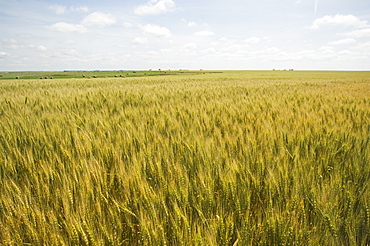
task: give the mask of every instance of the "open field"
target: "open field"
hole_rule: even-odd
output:
[[[370,72],[248,71],[223,71],[222,73],[190,74],[164,76],[90,79],[85,78],[44,80],[36,79],[0,80],[0,245],[370,245]]]
[[[115,71],[71,71],[65,70],[67,71],[49,71],[13,72],[0,72],[0,80],[19,79],[50,79],[83,78],[106,78],[129,77],[157,76],[170,75],[188,75],[204,73],[203,71],[198,71],[176,70],[172,71],[168,70],[161,71],[163,70],[133,71],[127,71],[123,70]]]

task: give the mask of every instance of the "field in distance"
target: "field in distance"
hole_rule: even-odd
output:
[[[91,78],[105,78],[128,77],[134,77],[153,76],[176,75],[185,75],[209,73],[205,71],[200,70],[196,71],[182,70],[146,70],[148,71],[140,70],[132,70],[102,71],[98,70],[94,71],[70,71],[66,70],[64,71],[41,71],[19,72],[0,72],[0,80],[17,79],[52,79]],[[212,72],[217,72],[216,70]]]
[[[201,71],[167,76],[114,77],[90,79],[81,77],[62,79],[0,79],[0,245],[262,245],[370,245],[370,72],[288,71],[235,71],[205,72]]]

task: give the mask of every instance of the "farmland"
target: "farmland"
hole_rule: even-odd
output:
[[[343,245],[370,245],[370,72],[258,71],[223,71],[216,73],[190,73],[159,76],[89,78],[43,79],[0,79],[0,245]]]
[[[14,72],[4,72],[0,73],[0,80],[19,79],[63,79],[70,78],[68,79],[81,78],[101,78],[134,77],[153,76],[176,75],[187,75],[205,73],[201,71],[173,70],[175,71],[167,70],[163,71],[159,69],[160,70],[135,71],[137,70],[131,71],[124,70],[112,71],[101,71],[97,70],[89,71],[76,71],[72,70],[58,71],[28,71]]]

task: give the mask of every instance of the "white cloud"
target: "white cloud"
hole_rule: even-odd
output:
[[[88,12],[89,8],[85,6],[77,7],[72,6],[70,7],[59,5],[53,5],[48,8],[52,10],[57,14],[59,15],[64,14],[70,11],[73,12]]]
[[[74,49],[69,49],[67,48],[60,51],[59,51],[55,54],[57,57],[61,57],[63,61],[71,61],[80,60],[84,59],[82,54],[76,50]]]
[[[48,8],[54,11],[55,11],[56,14],[60,15],[65,13],[67,9],[67,7],[65,6],[58,5],[55,5],[51,6]]]
[[[44,46],[40,45],[36,47],[37,50],[41,51],[45,51],[48,49]]]
[[[148,42],[149,41],[145,38],[137,37],[133,40],[133,43],[140,44],[147,44]]]
[[[209,27],[208,23],[204,23],[200,25],[196,24],[199,26],[203,28],[204,29],[208,29]]]
[[[130,28],[133,27],[133,24],[129,22],[123,22],[122,26],[126,28]]]
[[[364,28],[369,27],[368,22],[366,21],[361,20],[357,17],[352,15],[344,15],[338,14],[334,16],[332,15],[327,15],[321,18],[316,19],[309,28],[314,29],[318,29],[324,26],[333,25],[349,26],[357,28]]]
[[[265,49],[259,50],[253,52],[251,53],[261,57],[270,57],[271,55],[275,55],[282,52],[281,51],[279,48],[275,47],[270,47]]]
[[[189,26],[187,27],[192,27],[197,26],[197,23],[192,21],[190,23],[189,21],[187,25]]]
[[[20,43],[18,40],[12,39],[5,39],[3,40],[2,41],[2,46],[7,49],[13,49],[11,50],[19,49],[21,44]]]
[[[88,12],[89,10],[89,8],[85,6],[78,7],[74,7],[72,5],[69,9],[74,12]]]
[[[216,45],[221,43],[225,46],[229,46],[234,44],[235,42],[235,40],[224,37],[221,38],[217,41],[216,42],[212,42],[213,45]]]
[[[329,42],[328,45],[342,45],[351,44],[356,42],[356,40],[351,38],[346,38],[348,39],[343,39],[335,41]]]
[[[140,26],[140,27],[143,31],[146,34],[155,35],[153,36],[162,37],[170,37],[171,35],[171,34],[170,30],[165,27],[162,27],[158,25],[152,24],[146,24],[148,25]]]
[[[216,35],[214,33],[208,30],[204,30],[206,31],[200,31],[195,33],[196,36],[200,36],[205,37]]]
[[[370,28],[366,29],[356,30],[349,32],[345,33],[341,33],[340,35],[350,37],[354,37],[358,38],[365,37],[370,37]]]
[[[352,49],[361,50],[365,52],[370,54],[370,41],[368,42],[366,42],[353,47],[352,48]]]
[[[77,24],[73,24],[64,22],[59,22],[47,27],[49,28],[49,29],[58,31],[63,32],[74,32],[85,33],[87,32],[87,28],[85,26]]]
[[[8,54],[9,53],[5,52],[0,51],[0,58],[8,56]]]
[[[173,0],[150,0],[147,4],[143,5],[141,5],[134,10],[134,13],[138,15],[155,15],[168,12],[175,10],[175,4]]]
[[[7,49],[16,50],[23,49],[36,50],[41,51],[45,51],[48,49],[44,46],[40,45],[29,44],[15,39],[6,39],[2,40],[2,46]]]
[[[67,40],[63,43],[68,44],[73,44],[76,42],[70,39],[68,40]]]
[[[23,33],[19,34],[16,36],[22,39],[32,39],[33,37],[33,35],[28,33]]]
[[[239,54],[244,52],[246,47],[246,45],[234,44],[229,46],[228,46],[222,49],[223,51],[232,52],[230,53],[235,53]]]
[[[95,12],[87,16],[82,20],[81,24],[82,24],[85,26],[98,26],[102,27],[112,25],[116,23],[116,19],[110,14],[107,14],[99,12]]]
[[[334,53],[333,47],[331,46],[323,46],[319,48],[321,49],[319,50],[321,50],[323,54],[330,54]]]
[[[341,51],[340,51],[336,54],[339,56],[353,56],[354,53],[348,50],[343,50]]]
[[[202,54],[215,54],[216,53],[216,49],[212,47],[206,49],[200,52],[204,53]]]
[[[253,37],[249,38],[243,41],[246,43],[249,44],[255,44],[259,43],[261,39],[257,37]]]
[[[160,54],[156,51],[150,51],[146,53],[146,55],[151,56],[157,56]]]
[[[185,45],[183,45],[184,50],[185,49],[196,49],[197,48],[197,44],[196,44],[192,42],[193,43],[189,43]]]

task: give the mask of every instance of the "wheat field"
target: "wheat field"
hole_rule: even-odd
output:
[[[221,73],[130,78],[29,80],[0,80],[0,245],[370,245],[370,72],[258,71],[223,71]]]

